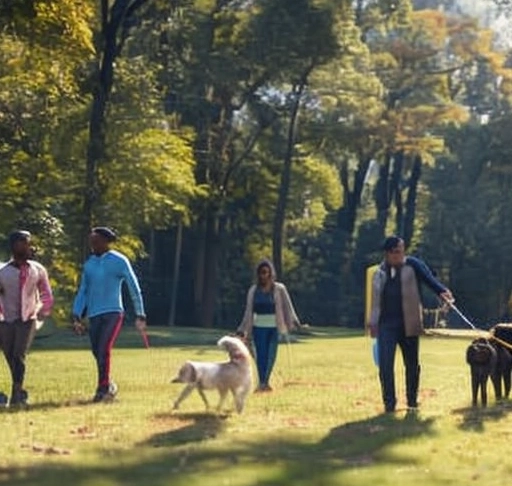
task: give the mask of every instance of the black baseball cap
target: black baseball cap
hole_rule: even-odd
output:
[[[103,226],[98,226],[100,227],[96,227],[92,228],[91,232],[99,235],[106,239],[108,242],[112,242],[116,240],[117,239],[117,235],[116,234],[111,228]]]
[[[404,241],[401,237],[394,235],[386,238],[383,243],[381,247],[382,251],[389,252],[397,248],[399,245],[404,243]]]

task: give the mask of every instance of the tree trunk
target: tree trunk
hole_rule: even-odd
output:
[[[291,109],[289,124],[288,128],[287,143],[280,183],[273,228],[272,253],[273,261],[277,276],[282,277],[282,256],[284,229],[287,201],[291,179],[291,171],[295,142],[296,128],[302,95],[304,91],[309,71],[302,77],[301,83],[295,85],[292,92],[294,97]]]
[[[201,312],[200,321],[201,326],[209,328],[213,327],[214,322],[217,292],[218,265],[220,250],[220,236],[218,216],[213,208],[207,216],[205,238],[204,271]]]
[[[422,159],[419,155],[415,157],[408,186],[408,192],[405,205],[405,211],[403,227],[403,237],[407,247],[413,238],[416,209],[417,189],[421,175],[422,163]]]
[[[202,309],[203,305],[203,295],[205,272],[205,253],[207,244],[206,241],[206,230],[205,223],[201,222],[195,237],[194,279],[193,282],[194,283],[193,292],[194,292],[193,299],[194,304],[193,319],[193,325],[200,325],[203,313]]]
[[[352,190],[350,189],[348,168],[346,163],[340,171],[341,183],[343,188],[344,204],[338,211],[338,228],[348,236],[352,237],[354,233],[357,216],[357,211],[360,206],[364,185],[365,177],[372,157],[361,158],[357,170],[354,176],[354,182]]]
[[[92,105],[89,120],[89,135],[86,158],[86,164],[85,189],[83,207],[83,219],[82,228],[84,235],[88,233],[94,221],[95,212],[101,192],[98,177],[98,167],[106,160],[106,128],[105,118],[106,110],[112,89],[114,76],[114,63],[120,53],[128,33],[129,25],[126,21],[134,15],[137,10],[149,0],[116,0],[110,8],[108,0],[101,0],[101,44],[98,50],[102,54],[97,66],[96,81],[93,91]]]
[[[112,60],[109,67],[106,67],[103,61],[99,71],[98,80],[93,96],[92,107],[89,122],[89,139],[87,148],[86,165],[86,170],[83,221],[83,232],[86,236],[93,224],[96,205],[100,193],[98,177],[98,166],[104,161],[106,152],[105,145],[105,113],[109,89],[103,82],[102,71],[112,71]]]
[[[403,168],[404,154],[402,150],[394,154],[393,159],[393,169],[391,174],[390,187],[390,199],[394,201],[395,209],[395,234],[398,235],[403,236],[404,224],[403,217],[404,217],[401,183]]]
[[[84,234],[88,233],[93,223],[96,205],[100,192],[98,177],[98,167],[106,158],[106,135],[105,118],[106,108],[113,84],[114,64],[117,54],[117,31],[119,26],[111,23],[108,18],[108,9],[102,9],[102,29],[101,36],[103,43],[101,58],[97,67],[97,78],[93,92],[93,97],[89,123],[89,136],[86,161],[86,186],[84,202],[83,227]]]
[[[375,189],[375,199],[377,210],[377,220],[380,232],[380,236],[384,236],[386,232],[387,221],[388,217],[390,200],[389,197],[389,178],[391,158],[391,154],[389,151],[386,155],[384,162],[380,167],[378,180]]]
[[[175,246],[174,263],[171,294],[171,300],[168,323],[169,326],[175,326],[175,321],[176,311],[178,290],[179,284],[180,270],[181,258],[182,238],[183,234],[183,223],[180,221],[178,224],[176,235]]]

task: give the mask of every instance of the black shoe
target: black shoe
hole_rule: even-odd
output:
[[[28,403],[28,393],[25,389],[20,389],[20,390],[13,392],[9,404],[11,406],[26,406]]]
[[[98,387],[98,388],[93,398],[93,403],[105,402],[109,402],[113,401],[117,393],[118,389],[117,385],[111,381],[107,387]]]
[[[95,394],[92,400],[94,404],[95,403],[101,402],[105,393],[105,391],[100,390],[102,389],[97,389]]]
[[[394,413],[396,409],[396,402],[394,401],[390,401],[388,402],[384,402],[385,413]]]
[[[5,407],[8,405],[9,399],[6,393],[0,392],[0,407]]]

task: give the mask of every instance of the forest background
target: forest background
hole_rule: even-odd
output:
[[[405,238],[409,253],[421,256],[452,290],[459,304],[476,324],[485,325],[512,317],[512,33],[508,1],[430,0],[2,0],[0,12],[0,240],[17,226],[33,231],[38,248],[37,256],[49,269],[57,298],[56,320],[66,321],[87,249],[86,237],[92,224],[111,225],[120,235],[118,247],[133,260],[143,288],[150,324],[235,327],[241,317],[254,265],[262,256],[274,259],[280,280],[286,282],[303,322],[326,325],[363,326],[365,269],[380,260],[379,245],[386,234],[397,233]],[[433,296],[425,295],[428,308],[438,306]],[[2,258],[9,257],[4,244]]]

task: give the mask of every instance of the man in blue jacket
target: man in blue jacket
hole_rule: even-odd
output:
[[[143,300],[140,287],[136,276],[128,259],[121,253],[110,248],[110,244],[116,240],[116,234],[108,227],[94,227],[89,235],[92,254],[85,263],[79,288],[73,304],[73,326],[76,332],[80,334],[84,332],[84,327],[80,319],[87,317],[89,321],[89,335],[92,352],[96,361],[98,373],[98,385],[93,400],[95,402],[108,401],[113,399],[117,391],[117,387],[110,379],[111,351],[122,326],[124,315],[124,309],[122,299],[122,283],[126,285],[136,313],[135,325],[140,332],[145,332],[146,322]]]
[[[419,352],[419,337],[423,331],[420,284],[425,284],[444,301],[454,301],[451,292],[436,279],[426,264],[420,259],[405,255],[405,247],[403,239],[397,236],[389,236],[383,244],[384,259],[373,276],[370,324],[371,335],[377,338],[379,362],[379,374],[383,400],[386,412],[394,412],[396,404],[394,373],[394,361],[397,344],[401,349],[405,365],[407,405],[411,410],[418,407],[417,397],[420,377]]]

